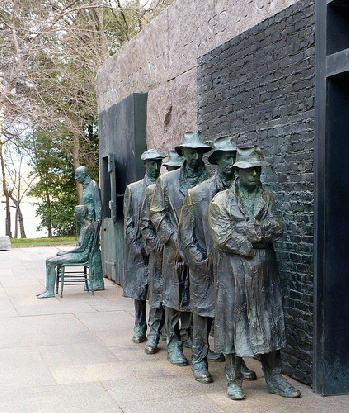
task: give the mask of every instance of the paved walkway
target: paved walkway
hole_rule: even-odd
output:
[[[203,385],[193,380],[190,366],[176,367],[167,362],[164,342],[160,342],[160,351],[154,355],[145,355],[144,344],[135,345],[131,341],[133,324],[133,300],[123,298],[121,288],[106,279],[106,291],[96,292],[94,296],[83,291],[83,285],[67,286],[63,298],[37,299],[36,294],[42,291],[45,285],[45,258],[55,255],[60,247],[34,247],[30,248],[14,248],[10,251],[0,251],[0,413],[53,413],[57,412],[112,413],[116,412],[131,413],[232,413],[236,412],[243,413],[314,413],[349,412],[349,396],[322,397],[313,393],[309,387],[292,381],[302,392],[302,399],[285,399],[268,393],[259,363],[254,360],[247,360],[247,364],[257,372],[258,381],[244,383],[247,400],[233,402],[225,396],[224,363],[210,363],[210,369],[215,382],[210,385]],[[190,358],[190,350],[185,349],[186,356]]]

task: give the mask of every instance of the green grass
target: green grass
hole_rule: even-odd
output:
[[[11,241],[11,247],[22,247],[39,246],[45,245],[68,244],[73,244],[77,242],[77,237],[43,237],[41,238],[12,238]]]

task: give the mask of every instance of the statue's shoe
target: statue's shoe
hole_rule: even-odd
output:
[[[203,384],[209,384],[213,382],[213,379],[207,368],[207,362],[203,361],[198,363],[193,363],[192,368],[194,379]]]
[[[183,366],[188,365],[188,361],[186,357],[184,356],[181,342],[175,342],[168,345],[167,350],[167,358],[170,363],[179,366]]]
[[[145,353],[149,355],[155,354],[158,350],[157,343],[158,340],[157,339],[153,337],[148,335],[147,341],[145,345]]]
[[[221,353],[215,352],[210,349],[208,349],[207,360],[210,361],[222,362],[225,361],[225,356]]]
[[[38,300],[39,299],[50,298],[55,297],[55,296],[54,292],[49,292],[45,290],[44,292],[37,295]]]
[[[245,399],[246,396],[245,395],[241,387],[236,383],[229,383],[227,386],[227,396],[233,400],[240,400]]]
[[[258,380],[257,379],[256,373],[252,370],[250,370],[247,366],[244,361],[242,362],[241,371],[242,375],[245,380],[250,380],[250,381],[254,380]]]
[[[293,387],[281,374],[277,374],[277,375],[272,376],[272,378],[268,379],[267,384],[268,390],[270,393],[279,395],[286,398],[297,398],[301,397],[301,392]]]
[[[182,343],[183,347],[190,348],[192,348],[192,338],[190,337],[184,337],[186,338],[181,338]]]
[[[134,335],[132,338],[133,343],[134,343],[138,344],[143,342],[146,341],[146,336],[144,335]]]
[[[158,350],[157,346],[150,346],[146,345],[145,348],[145,353],[149,355],[155,354]]]

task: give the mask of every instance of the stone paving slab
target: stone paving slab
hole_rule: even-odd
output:
[[[285,399],[268,393],[260,364],[256,360],[246,359],[248,366],[256,371],[259,380],[252,382],[244,382],[244,390],[247,396],[245,401],[234,402],[225,396],[224,363],[210,363],[210,370],[214,379],[211,385],[203,385],[193,380],[191,366],[177,367],[167,362],[165,341],[159,341],[159,352],[154,355],[145,355],[144,344],[135,344],[131,341],[134,319],[133,301],[122,296],[122,288],[105,279],[105,291],[96,291],[94,296],[84,291],[82,285],[67,286],[63,296],[38,301],[35,295],[45,288],[45,260],[61,249],[69,249],[69,246],[56,247],[12,248],[8,251],[0,251],[0,391],[0,413],[45,413],[50,412],[153,413],[235,413],[298,413],[303,412],[316,413],[349,412],[349,396],[323,397],[313,393],[310,387],[290,380],[302,393],[302,399]],[[184,349],[185,355],[190,359],[191,349]]]

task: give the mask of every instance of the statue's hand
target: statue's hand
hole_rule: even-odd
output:
[[[246,223],[246,226],[247,236],[250,242],[257,242],[261,241],[262,236],[261,233],[261,227],[259,222],[257,221],[250,221]]]
[[[156,236],[154,243],[155,241],[155,247],[158,252],[161,252],[162,249],[162,245],[160,239],[157,237]]]
[[[181,271],[183,269],[184,265],[185,265],[183,261],[177,261],[176,259],[175,264],[175,266],[177,270],[177,271]]]
[[[208,277],[208,278],[211,282],[213,278],[213,264],[211,260],[212,259],[204,259],[206,260],[202,261],[202,267],[201,267],[203,274],[203,276]]]

